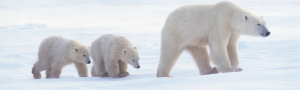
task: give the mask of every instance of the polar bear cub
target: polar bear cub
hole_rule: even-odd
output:
[[[139,56],[137,48],[133,46],[129,40],[123,36],[119,36],[111,34],[105,34],[100,37],[94,41],[91,45],[90,50],[91,56],[93,60],[93,65],[91,73],[92,77],[104,77],[108,76],[113,77],[124,77],[130,74],[127,71],[127,63],[133,66],[134,68],[139,69],[140,67],[139,60]]]
[[[79,76],[82,77],[88,77],[88,69],[86,63],[88,64],[91,62],[89,58],[89,49],[85,46],[74,40],[67,39],[63,37],[59,36],[51,36],[46,38],[45,38],[42,42],[39,47],[38,55],[38,59],[34,65],[32,69],[32,73],[34,78],[36,79],[40,79],[41,77],[41,71],[46,70],[46,78],[59,78],[63,67],[69,64],[74,63],[78,71]]]

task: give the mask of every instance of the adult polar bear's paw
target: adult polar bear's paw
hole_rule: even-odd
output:
[[[130,75],[129,72],[120,72],[119,77],[126,77],[126,76]]]
[[[207,74],[215,74],[219,73],[219,69],[218,71],[217,67],[213,67],[213,69]]]
[[[239,67],[235,69],[231,72],[239,72],[243,70]]]

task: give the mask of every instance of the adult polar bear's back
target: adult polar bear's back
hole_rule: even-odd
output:
[[[183,50],[188,50],[192,55],[199,69],[200,74],[203,75],[209,74],[218,73],[217,68],[212,68],[210,65],[210,60],[211,59],[221,72],[241,71],[241,69],[237,67],[239,63],[238,55],[237,50],[237,43],[240,35],[260,36],[265,37],[271,34],[265,26],[265,23],[262,18],[247,11],[241,8],[233,3],[229,1],[222,1],[214,4],[189,4],[182,6],[170,13],[168,17],[162,30],[161,41],[161,51],[160,60],[157,72],[157,77],[168,77],[173,66],[177,60],[177,59]],[[211,47],[210,48],[210,57],[209,56],[207,46]]]
[[[210,36],[216,36],[214,35],[209,35],[211,34],[215,34],[210,32],[214,31],[218,31],[217,32],[221,31],[226,32],[228,28],[236,28],[236,25],[240,25],[237,23],[242,23],[240,22],[232,22],[230,21],[235,21],[238,19],[242,19],[241,15],[246,14],[252,15],[250,13],[231,2],[227,1],[221,1],[221,2],[214,4],[190,4],[184,5],[180,7],[172,12],[171,12],[166,21],[165,25],[162,30],[162,35],[165,35],[172,36],[177,39],[178,43],[184,44],[187,43],[192,43],[199,44],[200,41],[196,42],[195,43],[195,39],[201,39],[201,45],[203,40],[207,42],[210,38]],[[216,29],[222,28],[222,30],[218,30]],[[173,35],[168,35],[168,34],[172,34]],[[189,30],[188,32],[185,30]],[[162,38],[164,37],[166,36],[162,36]],[[189,38],[192,37],[194,38]],[[183,46],[185,45],[180,45]]]

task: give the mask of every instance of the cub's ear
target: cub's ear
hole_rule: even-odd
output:
[[[263,16],[259,16],[262,18],[263,20]]]
[[[133,48],[137,50],[137,47],[133,47]]]
[[[86,48],[88,48],[88,50],[90,50],[90,46]]]
[[[243,16],[243,20],[246,21],[248,20],[248,17],[245,13]]]
[[[78,52],[78,48],[75,47],[74,49],[76,53]]]
[[[125,56],[127,52],[126,49],[123,49],[122,51]]]

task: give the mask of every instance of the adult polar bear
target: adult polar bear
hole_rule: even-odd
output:
[[[224,72],[237,72],[243,70],[240,68],[238,68],[239,61],[237,49],[237,43],[240,35],[244,35],[257,36],[267,37],[270,33],[266,27],[265,21],[260,17],[249,12],[245,10],[233,3],[229,1],[221,1],[214,4],[190,4],[182,6],[170,13],[168,17],[162,30],[161,43],[161,53],[160,60],[157,72],[157,77],[169,77],[170,72],[176,61],[183,50],[188,50],[192,55],[199,69],[200,74],[202,75],[218,73],[219,71]],[[210,58],[217,67],[212,68],[210,63]],[[210,57],[208,53],[207,46],[209,46],[210,52]]]

